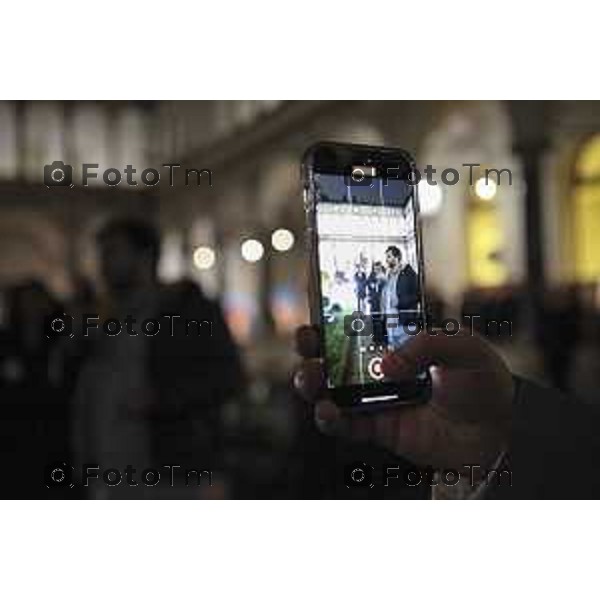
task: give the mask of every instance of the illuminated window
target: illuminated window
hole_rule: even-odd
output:
[[[600,224],[600,134],[591,138],[582,148],[576,160],[575,167],[575,181],[573,203],[573,231],[575,266],[576,279],[581,282],[592,282],[600,280],[600,236],[597,229]]]
[[[502,259],[502,250],[504,241],[499,212],[495,201],[482,199],[474,192],[468,207],[467,230],[468,271],[470,284],[475,287],[492,287],[501,285],[505,283],[508,275],[506,266]]]

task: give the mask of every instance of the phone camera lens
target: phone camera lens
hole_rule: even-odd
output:
[[[358,183],[362,182],[365,177],[365,174],[363,170],[357,168],[352,171],[352,179],[357,183]]]

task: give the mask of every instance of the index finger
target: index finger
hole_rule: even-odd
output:
[[[306,359],[318,358],[321,354],[319,330],[317,326],[313,325],[303,325],[296,330],[296,336],[295,344],[297,353],[302,357]]]
[[[487,343],[480,337],[461,330],[454,335],[450,335],[440,330],[429,332],[422,331],[401,347],[397,349],[395,353],[397,357],[408,365],[427,366],[433,363],[449,367],[472,368],[480,369],[487,360],[497,360],[495,353]]]

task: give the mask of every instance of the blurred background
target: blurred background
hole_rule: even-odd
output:
[[[15,286],[40,284],[44,297],[40,304],[66,306],[101,288],[94,238],[97,228],[110,217],[123,214],[152,218],[160,228],[162,250],[158,275],[165,284],[189,278],[220,305],[242,357],[249,384],[245,393],[222,404],[219,418],[229,441],[224,450],[228,467],[242,483],[250,463],[255,473],[233,496],[298,496],[294,483],[279,484],[281,473],[291,470],[290,454],[302,439],[302,424],[288,384],[295,361],[293,339],[294,328],[308,321],[307,280],[300,164],[303,152],[312,143],[323,140],[402,147],[414,153],[419,166],[434,165],[438,186],[421,189],[427,295],[435,316],[460,319],[465,312],[513,321],[512,336],[490,337],[516,372],[568,390],[593,403],[599,381],[600,316],[600,102],[416,101],[269,101],[59,102],[0,102],[0,325],[10,333]],[[139,171],[151,166],[162,172],[159,186],[106,186],[98,176],[88,187],[46,187],[43,182],[44,166],[55,161],[73,165],[75,182],[79,184],[81,163],[99,163],[99,170],[131,164]],[[211,169],[212,183],[184,186],[184,177],[176,173],[174,186],[168,186],[162,163],[180,163],[183,168]],[[14,344],[4,343],[0,373],[5,390],[21,377]],[[505,173],[487,185],[476,185],[486,168],[511,170],[512,185]],[[460,171],[459,184],[443,185],[439,174],[448,167]],[[1,438],[5,453],[16,453],[15,426]],[[22,436],[34,436],[50,417],[46,414]],[[61,407],[68,438],[68,400]],[[466,163],[476,163],[471,184]],[[28,409],[27,422],[37,419]]]

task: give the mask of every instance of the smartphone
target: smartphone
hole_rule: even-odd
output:
[[[429,371],[425,366],[420,367],[413,380],[399,383],[387,380],[381,370],[382,358],[387,351],[399,349],[417,335],[425,323],[423,262],[418,214],[417,186],[413,184],[414,163],[412,157],[402,149],[330,143],[319,143],[308,149],[303,158],[303,184],[310,257],[309,297],[312,323],[318,326],[328,388],[333,401],[339,406],[352,409],[369,408],[427,401],[430,389]]]

